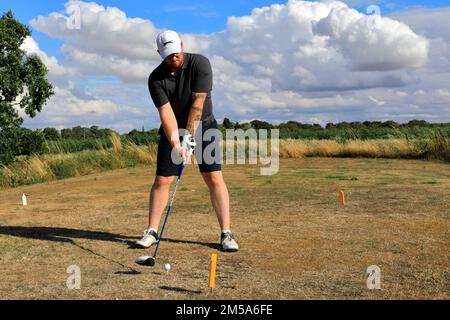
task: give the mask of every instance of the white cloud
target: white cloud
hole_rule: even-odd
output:
[[[51,37],[64,40],[67,46],[83,51],[99,54],[116,55],[124,58],[137,60],[142,59],[158,58],[156,51],[156,45],[153,40],[157,34],[157,30],[150,21],[138,18],[130,18],[122,11],[114,7],[104,7],[93,2],[87,2],[72,0],[65,3],[66,15],[59,13],[53,13],[47,16],[40,16],[29,23],[38,30],[47,34]],[[79,7],[80,15],[80,29],[72,28],[68,23],[68,19],[73,13],[68,9],[72,7]]]
[[[426,11],[428,19],[418,19],[422,10],[389,16],[367,16],[338,1],[315,2],[291,0],[286,3],[256,8],[248,16],[229,17],[225,31],[209,34],[181,34],[186,51],[202,53],[210,58],[214,73],[213,104],[217,118],[227,117],[236,120],[259,118],[271,121],[280,121],[292,119],[313,119],[325,121],[339,121],[381,117],[386,114],[394,115],[419,114],[442,112],[442,88],[442,83],[449,83],[450,61],[447,33],[436,27],[433,17],[442,17],[437,11]],[[146,80],[151,71],[161,62],[154,43],[155,36],[160,30],[151,21],[127,17],[124,12],[116,8],[102,6],[92,2],[70,1],[65,6],[79,5],[81,14],[81,27],[78,31],[67,27],[67,14],[54,13],[34,19],[31,24],[35,29],[65,42],[61,49],[65,61],[59,62],[41,53],[55,73],[71,72],[70,80],[77,81],[77,87],[65,92],[63,82],[59,82],[58,103],[79,98],[71,106],[89,115],[111,108],[114,121],[119,121],[122,111],[118,104],[127,105],[138,113],[125,112],[129,124],[134,115],[137,123],[141,124],[143,114],[154,113],[146,87]],[[119,98],[107,92],[108,85],[100,83],[104,77],[118,79],[118,87],[123,87]],[[96,84],[97,88],[87,88],[81,89],[83,81]],[[152,117],[150,126],[158,126],[157,117]],[[90,98],[87,91],[97,92]],[[377,1],[361,1],[368,5]],[[450,117],[448,110],[443,117]]]
[[[419,8],[413,9],[397,13],[390,15],[392,18],[403,22],[410,26],[417,33],[431,39],[440,38],[450,40],[450,25],[448,22],[450,15],[450,6],[445,8],[433,8],[435,9]]]
[[[31,120],[26,118],[25,124],[35,127],[62,126],[91,125],[96,124],[111,128],[116,127],[118,123],[122,122],[131,118],[136,118],[144,116],[143,112],[136,108],[125,105],[120,105],[109,100],[101,99],[97,97],[81,98],[74,93],[75,86],[72,82],[68,88],[62,88],[55,85],[55,95],[51,97],[49,101],[41,113]]]
[[[317,22],[314,29],[318,34],[328,36],[331,44],[337,47],[352,67],[358,70],[381,71],[423,66],[427,61],[428,45],[427,39],[417,35],[406,25],[397,21],[378,15],[365,15],[347,7],[338,7],[331,10],[328,16]]]
[[[27,55],[37,55],[46,66],[48,68],[50,77],[54,76],[57,77],[68,76],[72,73],[67,68],[58,63],[57,58],[48,56],[45,52],[40,49],[36,41],[31,37],[27,37],[22,44],[21,49],[25,51]]]
[[[381,101],[371,96],[368,96],[369,100],[370,100],[376,104],[378,106],[386,105],[385,104],[386,102],[385,101]]]

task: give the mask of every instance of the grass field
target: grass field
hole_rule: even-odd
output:
[[[260,176],[257,166],[224,166],[224,174],[230,190],[233,227],[242,249],[236,253],[222,253],[218,246],[218,225],[210,203],[207,189],[194,165],[188,168],[181,183],[167,229],[166,240],[162,242],[156,267],[147,268],[136,265],[133,260],[149,251],[131,248],[130,244],[139,237],[147,222],[148,192],[154,177],[155,167],[135,167],[22,187],[0,189],[0,299],[363,299],[449,299],[450,288],[449,219],[450,172],[448,164],[418,160],[326,158],[309,157],[297,159],[280,159],[280,172],[273,176]],[[381,270],[381,290],[368,290],[366,286],[366,268],[377,264]],[[78,265],[81,270],[81,290],[69,290],[66,285],[69,265]],[[216,288],[213,292],[207,290],[210,253],[218,253]],[[347,200],[345,207],[338,202],[338,190],[344,190]],[[29,204],[26,208],[21,205],[21,193],[27,193]],[[171,262],[172,270],[167,274],[163,269],[163,262]],[[185,205],[180,198],[190,198],[189,205]]]

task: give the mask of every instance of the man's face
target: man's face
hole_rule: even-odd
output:
[[[178,53],[177,53],[167,56],[164,60],[171,69],[178,69],[182,67],[184,60],[184,53],[182,52]]]

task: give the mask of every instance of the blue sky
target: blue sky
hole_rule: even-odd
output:
[[[229,16],[242,16],[250,14],[253,8],[261,7],[276,3],[285,3],[285,1],[261,0],[206,0],[196,1],[134,0],[130,1],[122,0],[97,0],[96,3],[106,6],[114,6],[126,12],[128,17],[138,17],[151,20],[159,29],[173,29],[183,33],[209,33],[221,31],[226,27],[226,23]],[[12,9],[19,20],[26,23],[40,15],[47,15],[53,12],[64,12],[65,0],[46,1],[38,0],[33,1],[25,0],[0,0],[0,12]],[[400,0],[396,1],[388,0],[350,0],[349,4],[360,4],[352,7],[364,12],[370,3],[377,4],[381,9],[383,14],[399,11],[414,7],[433,7],[448,6],[448,0],[435,0],[431,1],[417,0]],[[59,56],[58,49],[62,42],[49,38],[45,35],[33,30],[33,35],[42,48],[52,55]]]
[[[284,1],[262,0],[203,0],[199,1],[123,0],[85,0],[82,6],[87,18],[80,33],[67,30],[66,22],[51,17],[52,12],[66,15],[65,4],[68,0],[47,1],[11,0],[0,0],[0,12],[12,9],[19,20],[29,25],[34,20],[32,28],[34,43],[28,44],[29,53],[39,53],[49,68],[49,77],[57,92],[35,119],[25,119],[25,126],[32,128],[86,126],[97,125],[125,132],[143,127],[152,128],[159,126],[159,118],[148,94],[147,83],[148,74],[161,62],[154,47],[155,33],[162,29],[173,29],[183,34],[187,51],[202,53],[211,59],[214,72],[213,104],[215,117],[220,121],[225,117],[241,122],[259,119],[277,123],[290,120],[324,125],[329,122],[374,120],[406,122],[412,119],[423,119],[431,122],[450,121],[450,90],[446,87],[450,80],[450,28],[447,22],[450,11],[449,0],[422,1],[418,0],[342,0],[360,13],[348,8],[339,13],[333,13],[333,4],[298,2],[290,6]],[[374,32],[367,10],[369,5],[379,5],[381,16],[378,27]],[[252,10],[277,3],[282,5],[269,8],[263,12]],[[142,23],[131,18],[144,19]],[[321,23],[313,27],[318,18]],[[106,6],[117,9],[105,10]],[[117,29],[117,25],[127,26]]]

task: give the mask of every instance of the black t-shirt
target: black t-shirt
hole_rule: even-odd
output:
[[[149,77],[148,84],[150,94],[155,105],[158,109],[169,101],[174,112],[179,128],[186,128],[187,121],[192,104],[192,92],[208,92],[207,97],[204,103],[203,111],[201,120],[203,125],[214,121],[214,117],[212,111],[212,105],[211,94],[213,78],[212,70],[209,60],[205,57],[198,54],[184,53],[184,61],[181,72],[175,77],[171,74],[169,67],[164,61],[153,71]]]

